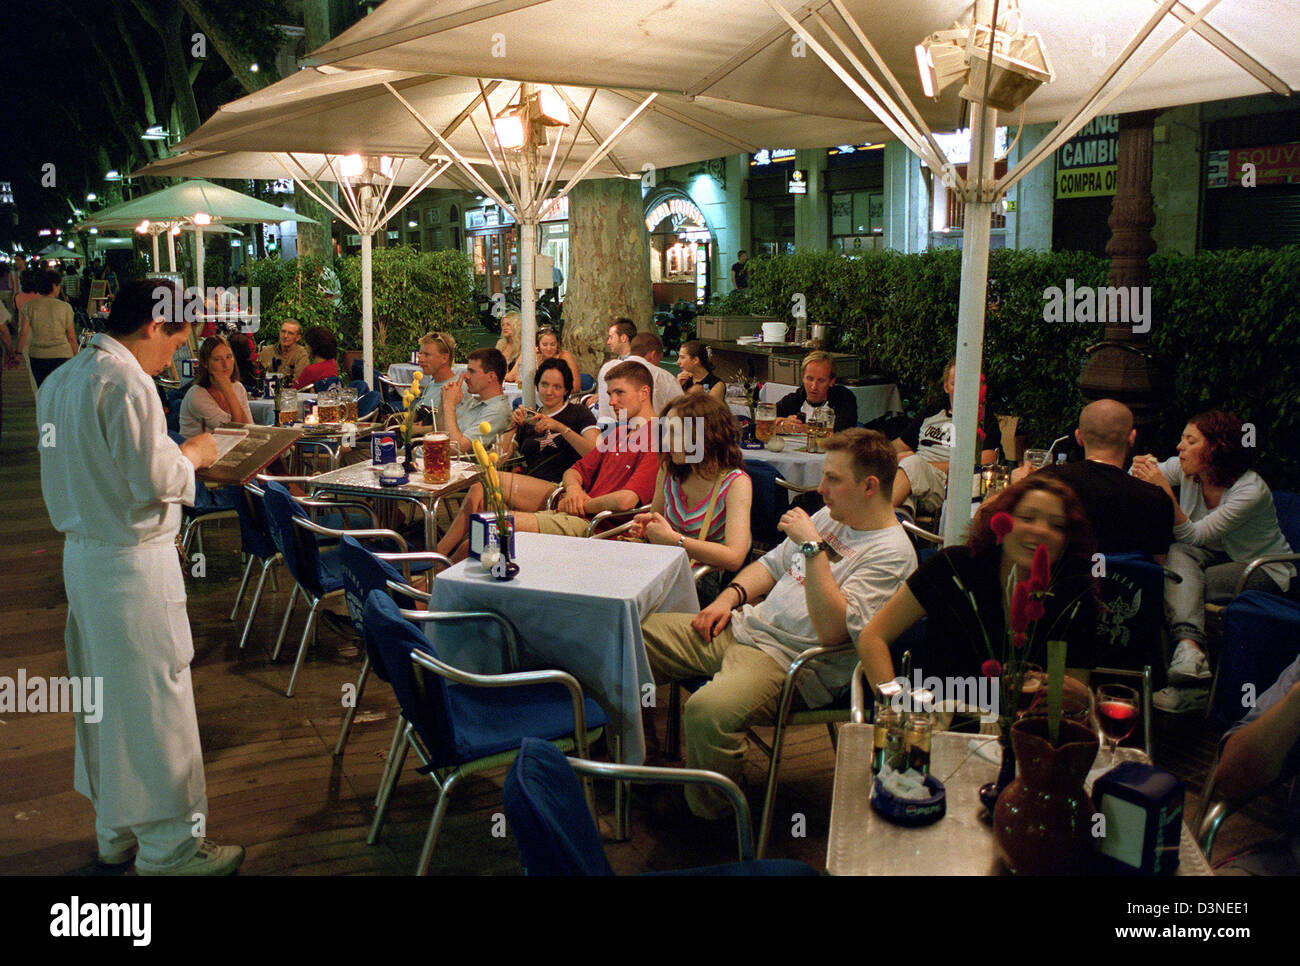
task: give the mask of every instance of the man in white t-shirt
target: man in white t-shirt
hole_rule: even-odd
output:
[[[843,645],[841,652],[810,663],[797,681],[796,705],[812,708],[827,704],[847,687],[856,658],[852,643],[878,609],[890,599],[916,567],[915,550],[893,514],[890,497],[898,461],[886,438],[878,432],[856,428],[829,437],[820,493],[826,505],[812,517],[797,507],[785,513],[778,526],[788,539],[749,566],[699,615],[655,614],[642,623],[645,646],[657,684],[706,675],[714,679],[690,697],[685,706],[686,767],[714,770],[741,782],[749,727],[774,720],[787,670],[798,655],[810,647]],[[693,813],[703,818],[722,818],[730,814],[726,800],[715,789],[688,785],[685,795]]]
[[[603,364],[596,377],[598,411],[602,414],[609,412],[609,401],[606,377],[609,370],[631,354],[631,341],[637,334],[637,325],[630,319],[621,316],[608,326],[606,345],[613,357]]]

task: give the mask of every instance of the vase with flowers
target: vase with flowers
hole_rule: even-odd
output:
[[[404,452],[403,467],[408,474],[413,474],[415,470],[413,447],[413,431],[415,423],[415,417],[421,395],[421,387],[422,371],[417,371],[413,374],[411,386],[402,394],[403,408],[400,421],[395,428]]]
[[[483,489],[485,508],[491,512],[493,519],[493,527],[489,534],[488,543],[480,555],[480,564],[498,580],[509,580],[519,573],[519,566],[511,557],[513,517],[503,496],[498,466],[500,457],[496,451],[489,452],[479,439],[474,439],[472,443],[479,482]],[[491,424],[485,421],[478,426],[480,434],[486,436],[492,434]]]

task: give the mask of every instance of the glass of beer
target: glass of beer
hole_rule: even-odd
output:
[[[356,423],[358,416],[357,409],[358,394],[356,389],[349,387],[340,389],[341,422]]]
[[[757,440],[762,443],[769,441],[775,433],[776,418],[776,405],[772,403],[758,403],[755,407],[755,435]]]
[[[909,767],[923,775],[929,774],[932,728],[931,715],[920,713],[908,717],[905,738]]]
[[[332,388],[322,392],[318,395],[317,408],[319,423],[335,424],[340,422],[340,407],[339,392],[337,388]]]
[[[297,391],[292,389],[284,389],[279,393],[277,408],[278,415],[277,419],[278,425],[283,426],[293,425],[299,418],[299,403]]]
[[[430,433],[423,436],[424,468],[424,482],[431,484],[447,484],[450,479],[451,454],[448,433]]]

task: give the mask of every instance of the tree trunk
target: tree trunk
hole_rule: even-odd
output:
[[[569,232],[571,249],[568,294],[564,306],[563,347],[575,353],[582,371],[596,373],[605,357],[604,343],[610,322],[623,315],[635,321],[639,331],[653,331],[653,307],[648,240],[639,180],[604,179],[582,182],[571,191]]]

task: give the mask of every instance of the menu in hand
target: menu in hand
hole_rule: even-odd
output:
[[[235,432],[219,431],[219,448],[222,454],[216,463],[196,472],[196,479],[202,482],[242,485],[250,480],[281,454],[290,448],[303,433],[302,429],[250,425],[240,427]],[[237,439],[232,446],[224,447],[233,439]],[[242,432],[242,439],[236,436]]]

